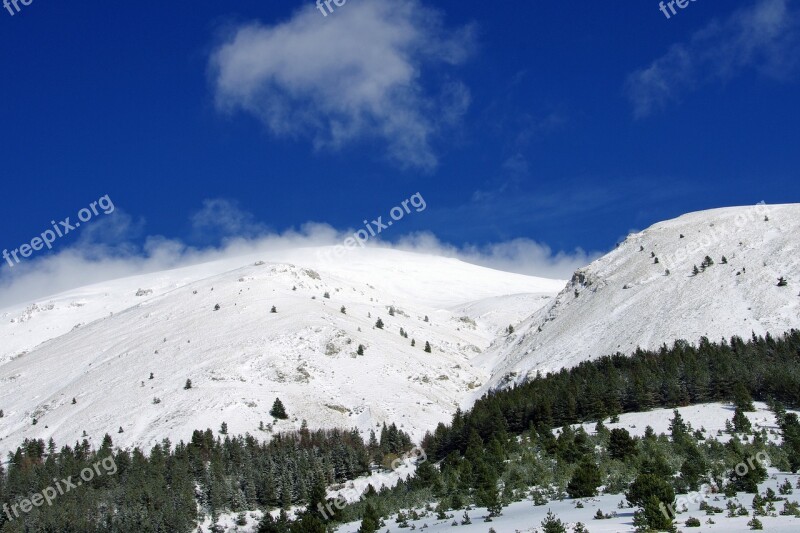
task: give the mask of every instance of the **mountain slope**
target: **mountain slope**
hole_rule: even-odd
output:
[[[233,434],[248,432],[267,437],[270,431],[299,428],[304,418],[311,427],[357,427],[363,430],[384,422],[396,422],[417,437],[440,421],[447,421],[457,405],[489,378],[489,371],[471,363],[510,323],[516,323],[551,299],[565,283],[496,271],[449,259],[384,249],[364,249],[333,260],[321,249],[305,249],[266,253],[109,282],[69,292],[35,304],[3,310],[0,334],[5,341],[0,362],[0,401],[0,451],[14,448],[24,437],[53,438],[60,443],[71,443],[85,435],[96,445],[106,432],[120,445],[150,445],[167,436],[174,441],[189,438],[193,429],[218,428],[224,420]],[[268,412],[276,396],[285,404],[291,419],[273,424]],[[432,345],[432,353],[423,351],[426,341]],[[192,381],[192,389],[184,389],[187,378]],[[379,317],[385,329],[374,327]]]
[[[498,340],[482,357],[485,366],[494,368],[494,375],[484,389],[519,380],[538,371],[546,372],[572,366],[589,359],[618,352],[630,354],[638,347],[649,350],[682,338],[694,343],[704,336],[715,341],[737,335],[746,337],[751,334],[780,333],[800,326],[800,255],[800,205],[790,205],[726,208],[689,214],[631,235],[613,251],[577,272],[556,299],[524,321],[515,334]],[[701,265],[707,255],[715,262],[704,269]],[[778,277],[786,277],[788,286],[778,287]],[[695,264],[700,272],[693,274]]]

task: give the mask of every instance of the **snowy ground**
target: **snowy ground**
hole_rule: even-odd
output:
[[[690,422],[693,430],[701,430],[705,436],[713,438],[721,442],[727,442],[731,436],[725,432],[725,422],[732,420],[735,408],[730,404],[720,403],[710,403],[670,409],[660,409],[639,413],[629,413],[621,415],[618,423],[610,423],[607,418],[603,424],[609,429],[625,428],[632,436],[642,437],[647,426],[652,427],[656,434],[669,434],[669,423],[674,417],[674,411],[677,410],[685,421]],[[755,432],[765,428],[771,441],[780,442],[780,432],[773,414],[764,402],[754,402],[756,412],[744,413],[750,421]],[[596,423],[581,424],[588,433],[595,434]]]
[[[488,514],[485,509],[478,508],[468,511],[472,524],[462,526],[463,511],[447,513],[455,516],[444,521],[436,520],[434,512],[417,521],[407,522],[420,530],[427,524],[425,531],[433,533],[450,531],[486,533],[491,527],[498,533],[531,533],[541,528],[541,522],[550,510],[570,528],[577,522],[582,522],[591,533],[614,533],[633,532],[633,514],[636,509],[617,507],[625,497],[618,494],[580,500],[585,507],[576,509],[576,500],[553,501],[543,506],[534,506],[531,501],[516,502],[503,509],[502,515],[484,523],[484,517]],[[699,511],[699,502],[687,504],[688,512],[677,515],[679,529],[685,531],[715,531],[738,532],[751,531],[747,524],[751,517],[727,518],[726,513],[707,516],[704,511]],[[759,517],[764,526],[764,530],[782,533],[797,532],[800,528],[800,518],[779,516],[775,517]],[[777,491],[777,485],[786,478],[795,486],[799,476],[788,474],[778,474],[760,486],[762,493],[768,486]],[[723,495],[715,495],[707,501],[712,506],[725,509],[727,500]],[[703,524],[701,528],[686,528],[682,526],[689,517],[697,517]],[[356,533],[360,523],[351,523],[339,528],[337,533]],[[736,500],[750,510],[753,495],[739,494]],[[381,531],[408,531],[398,527],[395,520],[389,520]],[[605,514],[617,514],[610,519],[595,521],[594,516],[599,509]],[[795,489],[795,494],[787,496],[790,501],[800,501],[800,489]],[[459,523],[456,530],[452,524],[454,520]],[[706,523],[709,518],[713,518],[714,524]],[[782,502],[775,505],[780,512]]]

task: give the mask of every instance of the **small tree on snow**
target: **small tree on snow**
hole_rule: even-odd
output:
[[[277,419],[280,419],[284,420],[288,418],[288,414],[286,413],[285,408],[283,404],[277,397],[270,411],[270,415]]]
[[[269,312],[273,313],[277,313],[277,311],[276,306],[272,306],[271,311]]]
[[[384,328],[384,324],[382,320],[379,317],[376,322],[375,327],[378,329],[382,329]]]
[[[543,533],[566,533],[566,528],[561,520],[556,517],[552,512],[553,511],[548,510],[547,516],[541,523]]]
[[[346,307],[344,306],[342,306],[340,310],[340,311],[342,314],[346,314]]]
[[[364,355],[364,346],[360,344],[359,345],[357,349],[357,355]]]
[[[432,353],[432,351],[430,343],[426,341],[424,351],[428,353]]]
[[[779,287],[783,287],[788,285],[788,284],[787,280],[783,277],[778,278],[778,282],[777,286]]]
[[[187,379],[184,388],[184,390],[188,390],[192,388],[192,383],[191,379]]]

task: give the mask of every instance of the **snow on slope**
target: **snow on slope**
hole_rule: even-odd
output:
[[[589,359],[618,352],[630,354],[638,347],[650,350],[683,338],[695,344],[704,335],[714,342],[735,335],[749,337],[752,332],[761,335],[767,332],[778,334],[800,326],[800,254],[800,204],[727,208],[694,213],[657,224],[642,232],[631,235],[615,250],[575,273],[571,281],[555,300],[525,321],[514,334],[498,340],[483,356],[486,367],[495,367],[495,373],[487,388],[520,380],[530,373],[550,371],[572,366]],[[696,276],[692,275],[694,265],[700,266],[707,255],[715,262]],[[778,277],[785,277],[789,283],[786,287],[777,287]],[[721,264],[724,255],[728,264]]]
[[[60,443],[71,443],[85,435],[96,444],[108,432],[119,446],[150,445],[167,436],[174,441],[189,439],[192,429],[219,428],[224,420],[233,434],[248,432],[268,438],[270,431],[298,428],[304,418],[311,427],[357,427],[364,430],[384,422],[396,422],[417,438],[439,422],[448,420],[455,407],[489,378],[489,371],[471,363],[503,330],[548,302],[565,282],[500,272],[450,259],[370,247],[331,261],[321,249],[286,250],[236,258],[81,288],[37,303],[2,309],[0,368],[0,453],[16,447],[25,437],[53,438]],[[275,398],[280,396],[292,418],[273,427],[268,412]],[[374,327],[379,316],[385,324],[383,331]],[[426,340],[432,344],[432,354],[423,350]],[[363,357],[356,354],[359,343],[366,349]],[[398,309],[393,317],[388,314],[389,305]],[[192,389],[184,390],[186,379],[192,380]],[[409,338],[398,334],[402,326]]]

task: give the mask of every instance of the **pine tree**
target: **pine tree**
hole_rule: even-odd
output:
[[[340,310],[340,311],[342,314],[346,314],[346,307],[344,306],[342,306]]]
[[[545,533],[567,533],[566,528],[562,521],[555,516],[549,509],[546,518],[541,522],[542,532]]]
[[[364,346],[360,344],[359,345],[357,349],[357,355],[361,356],[364,355]]]
[[[567,486],[567,492],[571,498],[580,498],[596,496],[598,488],[602,482],[600,471],[592,457],[586,457],[581,462]]]
[[[740,409],[745,412],[754,412],[755,410],[752,397],[747,387],[740,380],[733,386],[733,402],[736,408]]]
[[[692,272],[693,276],[697,276],[700,272],[700,271],[696,265],[694,265],[693,268]]]
[[[375,327],[378,329],[382,329],[384,328],[384,324],[382,320],[379,317],[376,322]]]
[[[394,307],[392,306],[390,306],[388,312],[390,316],[395,316],[395,314],[396,312]]]
[[[778,280],[778,282],[777,286],[780,287],[784,287],[788,285],[788,283],[784,277],[780,277]]]
[[[675,497],[674,489],[661,475],[652,473],[640,473],[630,487],[626,495],[630,504],[642,508],[639,512],[639,521],[644,523],[649,528],[659,531],[672,529],[672,520],[667,513],[662,513],[662,509],[674,507]]]
[[[734,414],[732,421],[734,429],[737,433],[749,434],[752,430],[752,426],[751,423],[745,414],[743,410],[737,407]]]
[[[192,388],[192,383],[191,379],[187,379],[185,383],[184,390],[188,390]]]
[[[219,433],[222,435],[227,435],[228,433],[228,426],[226,422],[222,422]]]
[[[414,347],[415,347],[415,339],[412,338],[411,342],[411,346]]]
[[[357,533],[373,533],[377,532],[381,522],[380,517],[374,507],[368,503],[365,510],[361,525]]]
[[[636,441],[631,437],[629,432],[623,428],[611,429],[609,439],[608,452],[612,458],[625,461],[624,460],[628,457],[632,456],[636,454]]]
[[[432,349],[430,343],[426,341],[424,351],[428,353],[432,353]]]
[[[326,293],[325,291],[323,297],[327,299],[330,299],[330,294],[327,290]]]
[[[270,411],[270,415],[277,419],[284,420],[289,418],[287,414],[284,406],[280,399],[277,397]]]

